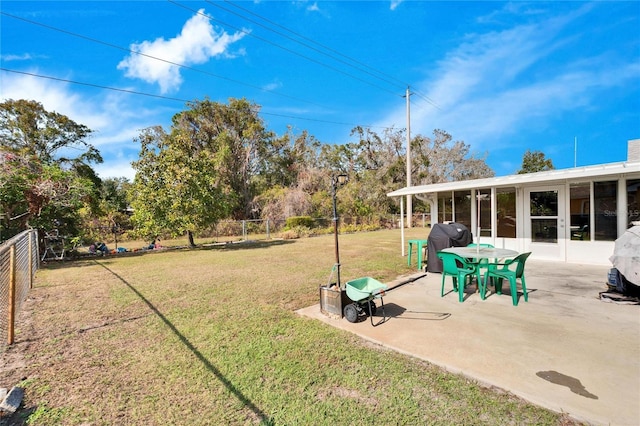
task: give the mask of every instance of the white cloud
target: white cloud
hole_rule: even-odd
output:
[[[263,86],[262,89],[266,91],[274,91],[282,87],[283,85],[281,81],[277,80],[278,81],[274,81]]]
[[[391,0],[390,6],[390,10],[394,11],[404,0]]]
[[[111,161],[107,163],[99,164],[93,168],[101,179],[126,177],[129,181],[133,182],[135,175],[135,170],[131,167],[131,163],[135,158],[128,159],[119,159],[115,161]]]
[[[130,50],[142,53],[129,55],[118,64],[117,69],[126,70],[126,77],[142,79],[147,82],[159,84],[162,94],[179,88],[182,82],[179,65],[186,65],[201,64],[216,56],[228,55],[229,46],[243,37],[247,33],[241,32],[230,35],[223,31],[216,32],[202,8],[198,13],[188,20],[183,27],[181,33],[175,37],[170,39],[158,38],[153,41],[144,41],[130,46]]]
[[[26,54],[18,55],[12,54],[0,55],[0,59],[7,62],[12,61],[19,61],[30,60],[33,58],[31,54],[25,53]]]
[[[53,111],[65,115],[77,123],[84,125],[94,131],[88,141],[100,151],[105,161],[103,165],[96,165],[95,169],[101,177],[134,177],[130,162],[137,158],[139,146],[132,140],[139,135],[141,129],[154,125],[164,125],[161,120],[168,115],[166,110],[154,110],[134,105],[129,95],[118,93],[101,92],[99,96],[92,97],[74,92],[69,84],[44,79],[32,76],[2,72],[0,76],[2,81],[0,85],[0,103],[10,99],[19,99],[34,100],[42,104],[47,111]]]
[[[522,2],[506,2],[502,9],[497,9],[489,14],[487,15],[478,17],[477,22],[484,24],[508,22],[515,16],[533,16],[543,14],[544,10],[536,7],[538,6],[534,3]]]
[[[0,99],[5,100],[12,99],[17,100],[21,99],[34,100],[42,104],[45,109],[49,111],[54,111],[67,116],[73,120],[90,128],[96,125],[104,122],[107,118],[90,112],[93,108],[91,104],[83,101],[78,95],[73,93],[68,89],[67,84],[55,82],[33,76],[25,75],[20,75],[3,72],[2,77],[3,82],[0,88]],[[37,70],[34,74],[38,74]]]
[[[561,39],[560,32],[576,14],[500,31],[470,35],[461,44],[438,63],[428,79],[414,88],[438,104],[439,109],[420,101],[419,97],[412,97],[419,106],[411,106],[411,133],[431,136],[435,128],[446,130],[457,140],[462,140],[471,145],[473,151],[480,152],[508,149],[523,129],[542,129],[555,123],[563,114],[582,109],[596,108],[602,94],[608,88],[628,84],[638,72],[640,66],[631,62],[625,64],[602,57],[582,58],[555,65],[552,72],[545,64],[551,55],[566,47],[574,34]],[[376,125],[406,122],[404,107],[398,105],[397,109]]]
[[[318,2],[314,2],[313,4],[307,7],[307,11],[315,12],[320,11],[320,9],[317,3]]]

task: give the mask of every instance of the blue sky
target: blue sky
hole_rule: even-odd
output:
[[[516,172],[527,149],[543,151],[558,169],[626,160],[628,139],[640,138],[640,2],[557,2],[283,1],[42,1],[1,1],[1,44],[0,99],[36,99],[49,110],[60,112],[96,131],[90,140],[101,152],[106,162],[96,168],[101,177],[134,177],[129,163],[137,158],[139,146],[133,140],[143,128],[158,124],[168,129],[174,114],[185,109],[185,101],[206,98],[225,103],[229,97],[248,99],[262,106],[261,115],[269,129],[282,136],[290,125],[296,134],[306,130],[323,143],[355,142],[349,131],[358,124],[381,133],[387,127],[406,128],[406,88],[411,89],[411,133],[432,136],[433,129],[442,129],[471,146],[471,152],[484,155],[498,176]]]

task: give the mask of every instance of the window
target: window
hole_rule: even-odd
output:
[[[584,241],[590,241],[590,232],[589,228],[590,224],[590,183],[577,183],[570,185],[570,224],[571,240]]]
[[[452,208],[452,198],[451,193],[438,193],[438,222],[443,223],[453,221]]]
[[[617,237],[617,181],[608,181],[606,182],[594,182],[594,203],[595,225],[595,232],[594,234],[595,240],[604,241],[614,241]]]
[[[631,227],[634,221],[640,221],[640,179],[636,179],[634,180],[629,180],[626,182],[627,190],[627,219],[628,217],[627,227]]]
[[[531,224],[532,242],[554,243],[558,242],[558,191],[532,191],[530,194],[530,216]]]
[[[471,231],[471,208],[470,199],[471,195],[470,191],[455,191],[454,196],[455,222],[465,225]]]
[[[516,238],[516,195],[515,188],[497,188],[497,237],[513,238]]]
[[[480,231],[481,236],[491,236],[491,194],[490,189],[481,189],[477,191],[477,194],[480,198],[480,223],[481,233]],[[476,201],[476,209],[477,207],[477,199]]]

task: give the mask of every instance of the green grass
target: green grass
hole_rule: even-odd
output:
[[[31,425],[155,425],[262,424],[268,425],[401,424],[480,424],[547,425],[574,424],[568,418],[522,401],[508,393],[483,387],[463,376],[448,373],[428,363],[375,346],[353,335],[296,314],[294,310],[318,303],[318,286],[327,283],[334,260],[333,235],[296,240],[233,244],[208,248],[167,250],[139,255],[120,255],[45,266],[37,275],[36,284],[25,307],[26,318],[18,331],[18,344],[9,351],[23,351],[28,365],[24,366],[25,411]],[[398,230],[340,235],[342,281],[369,275],[384,282],[415,271],[400,254]],[[406,237],[427,237],[425,229],[411,229]]]

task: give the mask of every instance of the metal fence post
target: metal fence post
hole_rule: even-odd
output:
[[[9,273],[9,292],[8,327],[7,342],[10,346],[14,343],[15,319],[15,314],[16,282],[16,250],[15,243],[10,246]]]
[[[33,287],[33,241],[32,234],[29,234],[28,253],[28,266],[29,288],[32,289]]]
[[[267,219],[266,222],[266,235],[267,239],[270,239],[270,234],[269,223],[269,219]]]

